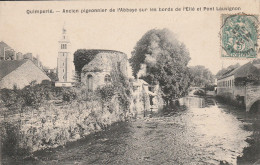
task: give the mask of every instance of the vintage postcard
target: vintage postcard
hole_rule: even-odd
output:
[[[99,164],[123,165],[127,164],[154,165],[162,164],[177,165],[205,165],[209,164],[222,165],[256,165],[260,163],[260,1],[256,0],[194,0],[153,0],[73,1],[67,1],[0,1],[0,165],[29,165],[33,164],[62,165],[78,164],[82,165]]]

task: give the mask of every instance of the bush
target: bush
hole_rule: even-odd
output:
[[[18,89],[14,87],[14,89],[2,89],[0,92],[0,98],[2,101],[5,107],[9,109],[18,109],[27,106],[31,106],[34,108],[39,108],[45,101],[50,100],[59,96],[63,93],[63,89],[58,89],[49,84],[38,84],[36,85],[32,82],[31,84],[27,86],[22,89]]]
[[[75,100],[77,97],[77,95],[75,91],[73,90],[65,90],[65,92],[63,94],[63,101],[65,101],[69,102]]]
[[[3,89],[2,89],[0,93],[1,95],[0,94],[0,99],[1,99],[5,107],[7,107],[9,109],[17,109],[21,108],[21,107],[24,103],[24,101],[22,97],[21,96],[20,91],[15,90]]]
[[[114,67],[112,72],[111,73],[112,83],[115,89],[116,94],[118,97],[119,102],[121,106],[124,110],[128,110],[130,109],[131,99],[131,88],[130,83],[128,79],[121,71],[116,69],[116,67]]]
[[[205,95],[205,92],[202,90],[196,90],[194,93],[194,95],[203,96]]]
[[[112,98],[115,94],[115,89],[113,85],[105,85],[107,86],[100,87],[99,86],[96,90],[97,95],[100,97],[102,102],[106,102],[111,101]]]
[[[1,124],[1,135],[2,143],[0,144],[2,149],[3,152],[4,150],[4,154],[6,154],[12,156],[16,154],[17,154],[18,149],[19,137],[19,128],[18,124],[4,122],[2,123]]]

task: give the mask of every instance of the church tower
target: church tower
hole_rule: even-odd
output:
[[[73,71],[72,67],[73,67],[72,61],[72,57],[71,50],[70,51],[71,44],[66,31],[65,27],[63,27],[62,33],[62,37],[59,41],[59,49],[58,54],[57,65],[58,81],[62,83],[71,82],[73,81]]]

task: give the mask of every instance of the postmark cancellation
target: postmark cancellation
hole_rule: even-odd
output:
[[[228,58],[240,58],[244,59],[253,58],[257,58],[258,44],[259,15],[247,15],[243,13],[241,14],[222,14],[221,17],[221,29],[220,33],[221,51],[221,57]]]

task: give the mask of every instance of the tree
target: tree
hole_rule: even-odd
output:
[[[191,77],[191,85],[193,86],[200,87],[204,87],[210,85],[212,85],[214,82],[214,77],[212,73],[206,68],[203,66],[199,65],[197,66],[193,66],[189,68],[191,76],[190,79]]]
[[[143,36],[137,43],[132,52],[132,56],[130,60],[131,65],[133,69],[133,73],[136,78],[142,64],[146,64],[146,74],[142,78],[150,84],[154,84],[158,83],[163,93],[163,98],[167,104],[168,104],[175,99],[179,98],[187,94],[187,91],[190,84],[189,81],[189,71],[187,65],[190,59],[189,53],[184,44],[178,41],[173,33],[167,29],[152,29],[143,35]]]
[[[50,78],[52,82],[58,81],[58,75],[52,71],[48,72],[49,71],[45,71],[46,75]]]

